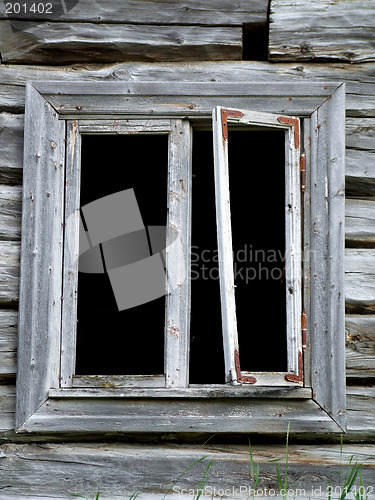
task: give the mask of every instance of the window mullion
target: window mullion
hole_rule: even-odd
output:
[[[75,372],[76,348],[78,272],[79,243],[80,207],[81,152],[81,138],[76,121],[67,121],[67,142],[65,196],[65,229],[63,267],[63,290],[62,313],[61,344],[61,362],[60,385],[63,388],[73,387],[73,376]]]
[[[188,387],[190,337],[189,333],[190,325],[190,261],[191,229],[191,157],[192,153],[191,136],[191,126],[188,121],[173,120],[169,140],[169,169],[168,192],[167,242],[166,251],[166,268],[167,282],[165,336],[165,370],[167,387]]]

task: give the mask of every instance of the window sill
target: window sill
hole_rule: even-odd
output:
[[[149,398],[156,399],[160,398],[187,399],[192,398],[196,399],[221,398],[256,398],[311,399],[312,395],[312,389],[297,386],[285,387],[238,386],[218,385],[193,385],[188,388],[169,389],[163,388],[140,388],[128,387],[124,388],[114,387],[100,387],[65,389],[51,389],[49,392],[49,398],[71,398],[77,399],[94,397],[123,399],[136,398]]]

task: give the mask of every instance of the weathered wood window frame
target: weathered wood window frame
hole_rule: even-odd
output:
[[[152,83],[116,82],[94,83],[28,82],[26,93],[24,175],[16,428],[18,432],[93,432],[97,433],[140,432],[241,432],[281,433],[285,431],[289,421],[295,433],[342,432],[345,428],[344,299],[343,286],[344,222],[344,157],[345,85],[333,83],[275,84],[239,82],[213,83],[156,82]],[[176,364],[167,369],[172,377],[165,387],[127,387],[127,380],[114,381],[113,387],[74,387],[71,377],[74,360],[71,327],[75,320],[77,260],[66,252],[68,231],[74,233],[78,242],[78,214],[65,225],[70,214],[77,211],[79,200],[79,171],[80,133],[117,133],[133,126],[138,133],[162,127],[162,132],[183,136],[182,142],[170,140],[170,157],[169,189],[178,195],[170,198],[177,200],[186,195],[184,204],[169,205],[169,222],[176,222],[184,247],[190,248],[190,126],[206,124],[216,106],[298,117],[303,128],[300,135],[306,159],[306,183],[301,210],[303,214],[302,273],[303,304],[307,317],[306,349],[303,355],[303,386],[259,385],[187,386],[187,370],[181,374],[174,373]],[[186,358],[189,323],[189,280],[184,290],[169,297],[171,320],[167,327],[181,327],[182,339],[171,344],[172,359]],[[175,262],[172,254],[166,268],[175,273]],[[289,136],[293,128],[287,125]]]
[[[226,382],[246,383],[267,386],[288,386],[292,383],[303,385],[303,362],[301,321],[303,317],[302,304],[302,274],[301,207],[300,162],[302,158],[300,148],[300,122],[298,118],[282,116],[275,114],[217,107],[213,113],[214,152],[215,158],[215,184],[221,298]],[[240,352],[238,339],[233,264],[233,254],[229,181],[228,140],[228,124],[285,131],[285,285],[289,292],[286,296],[287,324],[287,372],[259,372],[251,373],[242,371],[240,367]],[[251,305],[248,312],[251,314]]]

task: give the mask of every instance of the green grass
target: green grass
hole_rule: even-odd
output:
[[[353,500],[368,500],[369,492],[369,487],[366,488],[363,484],[361,469],[362,465],[358,464],[358,460],[352,455],[347,463],[343,472],[343,439],[341,435],[339,469],[336,473],[338,476],[338,487],[332,487],[330,481],[327,490],[327,500],[349,500],[351,494]],[[270,463],[275,463],[275,468],[279,489],[283,500],[287,500],[288,494],[289,451],[290,422],[287,428],[286,438],[285,459],[285,470],[284,475],[280,472],[279,463],[284,459],[279,459],[271,460]],[[249,438],[249,454],[250,462],[251,490],[256,491],[259,483],[260,475],[260,468],[259,463],[255,463],[251,443]],[[204,489],[214,464],[214,460],[210,460],[205,470],[193,500],[199,500],[204,493]],[[172,492],[177,484],[191,469],[204,460],[208,458],[208,454],[196,460],[186,467],[165,493],[162,499],[163,500]],[[90,499],[92,500],[100,500],[100,489],[98,486],[97,493]],[[130,496],[129,500],[135,500],[140,492],[135,492]],[[86,497],[78,494],[72,494],[71,496],[82,498],[87,500],[91,500]],[[295,485],[293,485],[294,497],[295,499],[296,490]],[[357,483],[359,478],[359,486]]]

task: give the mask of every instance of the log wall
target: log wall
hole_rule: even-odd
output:
[[[373,485],[375,426],[375,47],[373,39],[375,12],[372,0],[270,0],[269,62],[242,61],[244,26],[256,29],[267,24],[268,2],[263,0],[237,1],[216,0],[208,6],[200,0],[178,1],[144,1],[112,0],[108,2],[81,0],[74,8],[56,17],[36,19],[38,23],[13,19],[11,28],[4,12],[4,3],[0,7],[0,195],[0,440],[3,444],[0,448],[0,490],[18,497],[41,494],[49,498],[66,498],[69,493],[93,494],[98,484],[110,498],[129,496],[143,484],[145,493],[151,495],[175,479],[193,461],[207,454],[217,462],[215,486],[239,485],[249,479],[248,448],[241,444],[204,445],[205,439],[197,437],[194,445],[169,445],[169,441],[185,438],[166,435],[152,445],[152,438],[146,437],[148,444],[99,443],[99,436],[76,436],[19,436],[14,434],[15,380],[17,357],[17,323],[25,82],[29,80],[88,81],[177,81],[300,82],[318,81],[346,82],[346,243],[345,266],[346,300],[346,348],[348,430],[345,441],[364,445],[348,444],[344,448],[344,460],[355,454],[363,464],[363,481]],[[294,444],[290,449],[291,470],[297,485],[325,487],[330,479],[334,485],[340,460],[340,446],[321,443],[334,438],[315,434],[321,446]],[[268,460],[282,457],[285,450],[281,444],[255,446],[254,456],[261,464],[261,485],[276,485],[275,467]],[[200,468],[187,476],[184,486],[198,485],[204,471]],[[31,441],[48,441],[46,445],[26,444]],[[130,442],[134,437],[121,436]],[[66,440],[69,444],[55,443]]]

